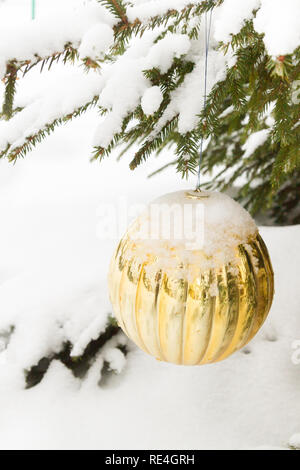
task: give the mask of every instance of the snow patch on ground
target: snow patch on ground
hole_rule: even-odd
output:
[[[289,443],[290,447],[297,450],[300,450],[300,434],[295,434],[290,438]]]

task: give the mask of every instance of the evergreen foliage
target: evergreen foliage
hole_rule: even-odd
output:
[[[156,127],[171,101],[171,95],[194,69],[196,65],[183,55],[174,59],[170,69],[165,73],[156,68],[144,71],[145,76],[151,81],[152,85],[159,86],[163,94],[163,100],[158,110],[149,116],[144,113],[140,104],[124,118],[121,130],[115,134],[106,148],[99,146],[94,149],[94,160],[108,155],[120,143],[125,144],[126,150],[138,144],[138,148],[130,164],[130,168],[134,169],[153,154],[158,154],[167,146],[174,146],[175,158],[158,171],[174,164],[183,177],[197,171],[200,144],[202,137],[209,142],[204,151],[202,167],[202,173],[210,173],[218,167],[219,173],[204,187],[224,190],[246,179],[238,193],[238,197],[252,213],[264,210],[270,210],[278,223],[299,223],[300,211],[300,106],[298,96],[300,92],[300,46],[291,54],[285,56],[269,57],[262,36],[255,31],[252,20],[247,20],[239,33],[231,36],[231,42],[218,44],[219,49],[225,52],[232,47],[236,59],[234,64],[226,69],[226,77],[214,86],[208,97],[206,110],[202,112],[194,129],[183,135],[178,131],[178,115],[173,116],[157,132]],[[115,42],[102,62],[115,62],[122,56],[133,38],[144,34],[146,30],[161,27],[161,32],[156,41],[160,41],[169,32],[186,34],[193,39],[197,38],[203,25],[203,14],[222,4],[224,0],[193,1],[181,11],[174,9],[145,21],[138,19],[130,23],[127,14],[127,7],[131,3],[124,0],[99,0],[117,19],[114,29]],[[46,57],[37,56],[32,60],[18,62],[13,59],[7,64],[7,72],[4,80],[6,88],[1,117],[8,120],[20,109],[14,109],[14,99],[17,78],[39,65],[51,67],[56,61],[79,61],[77,46],[68,43],[63,50]],[[25,139],[24,143],[15,147],[12,142],[0,155],[12,160],[24,155],[59,125],[81,114],[92,106],[99,106],[100,113],[106,113],[97,95],[92,101],[77,109],[70,115],[56,119],[35,134]],[[269,136],[252,154],[245,157],[244,146],[251,134],[270,128]],[[83,62],[87,69],[101,67],[101,61],[87,58]]]
[[[72,344],[67,342],[59,353],[54,354],[50,357],[41,358],[36,365],[25,371],[25,376],[27,388],[31,388],[39,384],[43,379],[52,361],[56,360],[62,362],[72,373],[76,377],[83,378],[87,375],[90,368],[103,351],[103,348],[107,347],[109,341],[116,337],[120,330],[115,320],[111,317],[108,318],[108,323],[104,332],[100,334],[98,338],[90,342],[83,353],[80,357],[74,357],[71,355],[72,351]],[[99,375],[101,376],[101,380],[105,379],[105,376],[113,371],[110,364],[104,360],[101,366],[99,364]],[[126,357],[127,353],[127,347],[121,342],[116,341],[117,347]]]

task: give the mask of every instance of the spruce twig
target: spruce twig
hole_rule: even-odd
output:
[[[6,120],[11,118],[13,114],[14,96],[15,98],[16,89],[17,75],[18,71],[14,64],[15,63],[8,63],[6,70],[6,74],[4,79],[5,87],[5,96],[3,105],[2,110],[2,114]]]
[[[79,107],[69,114],[63,117],[55,119],[50,123],[47,124],[41,129],[34,134],[27,136],[25,142],[17,147],[14,147],[12,143],[8,144],[5,150],[0,153],[0,158],[7,157],[9,161],[13,161],[20,157],[25,157],[28,152],[34,149],[35,146],[39,143],[46,137],[55,131],[58,126],[69,122],[75,118],[80,116],[90,108],[95,107],[99,99],[97,94],[93,99],[84,105]]]

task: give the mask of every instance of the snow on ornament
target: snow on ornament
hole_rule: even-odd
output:
[[[258,331],[266,319],[272,303],[274,291],[273,271],[268,252],[255,223],[247,211],[227,195],[218,192],[198,191],[182,191],[163,196],[150,204],[145,212],[136,219],[120,242],[112,259],[109,274],[109,289],[111,301],[120,327],[141,349],[160,360],[183,365],[199,365],[221,361],[247,344]]]

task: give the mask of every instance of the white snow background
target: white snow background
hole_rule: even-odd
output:
[[[83,117],[59,129],[24,159],[13,165],[4,160],[0,161],[0,333],[5,333],[12,324],[16,327],[8,345],[3,338],[0,347],[0,449],[7,449],[156,449],[204,449],[287,448],[289,442],[294,447],[299,444],[300,418],[300,351],[300,303],[299,280],[300,252],[300,226],[281,228],[262,228],[261,232],[269,248],[275,270],[276,296],[269,318],[259,334],[247,348],[222,363],[200,367],[179,367],[158,362],[131,345],[125,362],[122,355],[116,356],[113,341],[104,354],[119,373],[111,376],[102,386],[98,385],[100,368],[104,355],[99,357],[85,380],[76,379],[60,362],[53,361],[44,379],[39,385],[29,390],[24,389],[24,370],[46,355],[59,350],[64,341],[69,340],[80,350],[103,330],[111,308],[107,296],[106,274],[116,241],[104,241],[97,238],[98,210],[107,202],[118,204],[120,198],[127,198],[130,203],[146,203],[164,193],[191,187],[195,181],[183,182],[172,169],[151,180],[146,179],[148,174],[163,162],[153,160],[131,173],[128,168],[130,154],[117,163],[114,156],[101,163],[89,161],[97,114],[92,110]],[[25,102],[40,82],[35,71],[19,85],[19,100]],[[0,5],[16,6],[18,14],[30,13],[30,1],[20,3],[9,0]],[[42,85],[60,83],[60,67],[48,77],[45,71]],[[37,0],[38,8],[46,5],[46,0]]]

